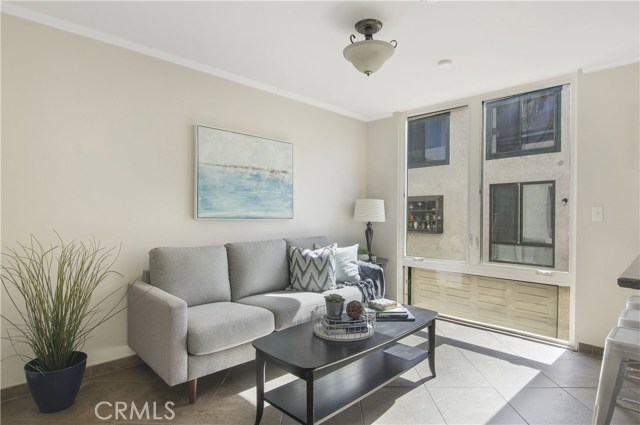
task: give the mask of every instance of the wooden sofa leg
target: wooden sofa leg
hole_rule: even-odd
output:
[[[196,401],[197,395],[197,379],[193,379],[188,381],[189,387],[189,403],[193,405]]]

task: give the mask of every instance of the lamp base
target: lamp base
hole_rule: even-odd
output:
[[[367,226],[365,232],[365,236],[367,244],[367,248],[370,262],[373,254],[371,249],[373,237],[373,233],[372,224],[371,222],[368,222],[366,226]]]

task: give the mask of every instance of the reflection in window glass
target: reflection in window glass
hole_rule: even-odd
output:
[[[506,184],[504,185],[496,185],[492,186],[491,198],[492,202],[492,218],[491,238],[493,242],[499,242],[516,244],[518,239],[518,186],[514,184]]]
[[[490,255],[491,261],[554,267],[554,224],[555,182],[531,182],[529,183],[515,183],[490,185],[490,197],[491,201],[490,210],[491,219],[490,223]]]
[[[553,244],[553,192],[554,188],[552,183],[544,184],[527,184],[522,186],[522,243],[528,243]]]
[[[408,168],[424,167],[438,165],[445,165],[449,163],[450,112],[411,119],[408,121]]]
[[[531,92],[492,101],[485,102],[486,120],[486,137],[487,142],[486,160],[509,157],[560,151],[561,87],[554,88]]]

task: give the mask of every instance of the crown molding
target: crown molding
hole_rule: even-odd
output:
[[[365,122],[374,121],[377,117],[370,117],[313,99],[306,96],[280,89],[276,87],[185,58],[180,56],[171,54],[148,46],[137,43],[61,19],[56,18],[43,14],[3,1],[0,5],[0,12],[64,31],[112,45],[194,70],[279,96]]]

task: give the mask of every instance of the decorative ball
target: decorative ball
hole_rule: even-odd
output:
[[[357,301],[352,301],[347,304],[346,311],[348,316],[354,319],[357,319],[363,315],[364,311],[364,309],[361,303]]]

